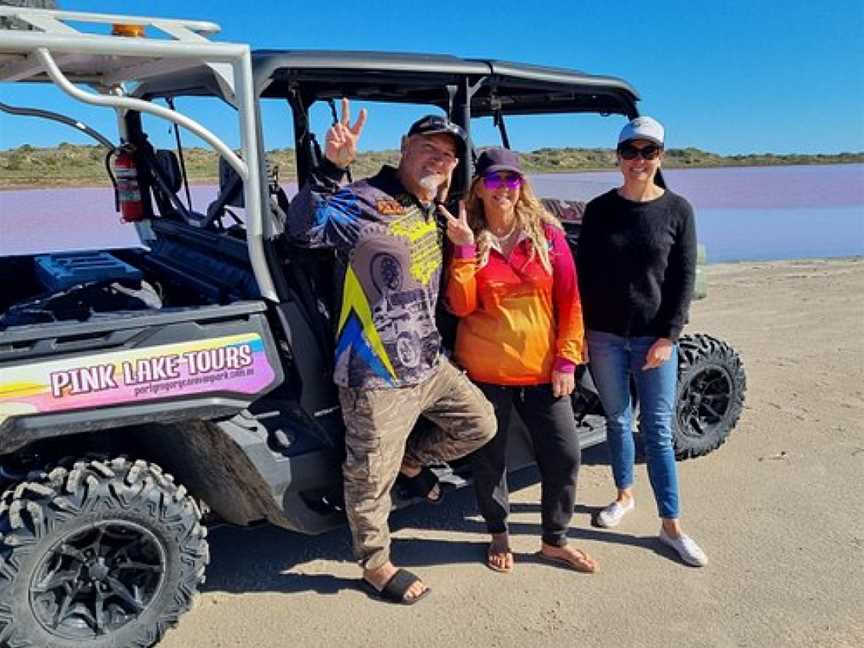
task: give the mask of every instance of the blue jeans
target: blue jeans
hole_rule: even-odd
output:
[[[610,333],[588,330],[586,335],[590,362],[590,371],[606,414],[608,446],[615,483],[618,489],[630,488],[633,484],[633,468],[635,456],[633,433],[633,407],[630,387],[631,375],[634,380],[639,401],[639,427],[644,446],[649,477],[661,518],[678,518],[680,514],[676,464],[672,440],[672,425],[675,408],[677,377],[677,346],[673,347],[673,355],[658,368],[642,371],[648,350],[656,341],[657,337],[621,337]]]

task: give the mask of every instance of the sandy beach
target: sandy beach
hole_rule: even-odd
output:
[[[486,535],[470,489],[452,493],[443,507],[419,506],[393,515],[395,561],[420,573],[433,589],[431,596],[412,609],[373,601],[357,587],[358,569],[351,560],[347,529],[311,538],[267,526],[247,530],[223,527],[210,532],[212,559],[207,582],[194,607],[159,645],[164,648],[374,646],[378,648],[434,646],[559,647],[563,646],[860,647],[864,639],[864,435],[864,258],[731,264],[708,267],[709,297],[693,305],[689,330],[723,337],[743,356],[749,384],[745,413],[726,444],[710,455],[679,464],[685,529],[699,541],[712,561],[704,570],[686,567],[655,539],[659,527],[643,463],[637,467],[637,510],[613,531],[590,526],[591,513],[608,502],[613,488],[604,445],[585,452],[571,539],[602,563],[596,575],[577,574],[533,561],[532,555],[539,547],[539,486],[533,469],[515,475],[512,529],[517,568],[508,576],[484,568]]]

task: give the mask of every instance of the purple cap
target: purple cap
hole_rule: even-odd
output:
[[[476,163],[475,174],[481,176],[488,175],[500,171],[509,171],[520,175],[524,175],[518,155],[514,152],[508,149],[497,147],[484,149],[479,156]]]

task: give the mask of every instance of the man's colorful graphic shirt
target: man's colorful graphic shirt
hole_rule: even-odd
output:
[[[340,305],[336,327],[336,343],[334,381],[344,387],[383,388],[417,384],[429,376],[439,363],[440,339],[435,322],[435,309],[439,287],[442,259],[440,236],[433,206],[425,207],[400,184],[394,168],[385,166],[376,176],[341,187],[337,184],[343,172],[325,161],[291,203],[286,230],[290,238],[310,247],[331,247],[337,250],[337,283],[341,288]]]

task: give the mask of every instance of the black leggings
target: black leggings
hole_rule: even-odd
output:
[[[474,481],[479,507],[490,533],[506,533],[509,510],[509,497],[506,474],[506,460],[510,417],[514,406],[525,423],[533,443],[535,456],[541,476],[541,514],[544,543],[563,547],[567,541],[566,534],[574,509],[577,478],[581,454],[570,396],[555,398],[550,384],[525,387],[516,387],[477,383],[494,408],[498,429],[496,436],[472,455]]]

